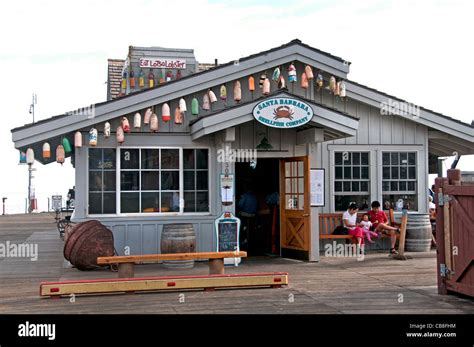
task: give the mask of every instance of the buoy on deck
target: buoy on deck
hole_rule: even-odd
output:
[[[98,135],[97,129],[93,128],[91,128],[89,132],[88,141],[89,142],[89,146],[95,146],[97,145],[98,137],[97,139]]]
[[[46,141],[43,145],[42,150],[43,159],[47,159],[51,158],[51,153],[50,144],[47,142]]]
[[[168,104],[166,103],[165,102],[162,106],[162,119],[164,122],[168,122],[171,118],[170,113],[170,108]]]
[[[81,148],[82,146],[82,135],[80,131],[76,131],[75,135],[74,136],[74,147],[77,148]]]

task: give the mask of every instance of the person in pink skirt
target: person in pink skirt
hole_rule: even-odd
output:
[[[365,237],[370,243],[374,243],[376,241],[372,241],[371,237],[378,237],[379,234],[370,230],[370,229],[372,226],[372,224],[370,220],[369,221],[369,216],[368,214],[364,214],[360,223],[359,224],[360,228],[361,227]]]
[[[343,213],[343,226],[348,229],[348,234],[353,236],[357,239],[357,244],[361,251],[363,251],[364,239],[364,235],[363,231],[361,227],[357,225],[357,216],[358,208],[355,203],[350,203],[348,210]]]

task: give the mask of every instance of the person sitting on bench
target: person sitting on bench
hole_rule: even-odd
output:
[[[368,213],[371,221],[373,225],[373,230],[378,233],[386,233],[390,235],[391,243],[390,254],[398,254],[395,248],[396,236],[395,232],[399,231],[399,229],[395,227],[388,225],[388,219],[384,211],[380,209],[380,202],[374,200],[371,205],[371,209]]]
[[[357,224],[357,216],[358,208],[355,203],[351,203],[348,208],[348,210],[344,212],[342,218],[343,222],[343,226],[348,229],[348,234],[354,236],[357,241],[357,245],[363,253],[364,235],[362,229]]]

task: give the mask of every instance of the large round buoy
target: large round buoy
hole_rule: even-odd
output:
[[[192,115],[197,116],[198,116],[199,112],[199,104],[198,99],[194,97],[192,100],[191,111]]]
[[[175,124],[182,124],[183,122],[183,116],[181,112],[179,107],[176,107],[175,109],[174,116],[174,120]]]
[[[182,113],[187,112],[187,107],[186,102],[184,98],[181,98],[179,101],[179,108]]]
[[[158,116],[154,113],[153,112],[150,118],[150,131],[153,132],[158,132],[159,128],[159,125]]]
[[[217,98],[214,92],[210,89],[208,90],[210,91],[208,91],[210,103],[214,103],[217,102]]]
[[[220,99],[224,101],[226,101],[227,97],[227,89],[225,85],[221,85],[220,90]]]
[[[93,128],[91,128],[89,132],[89,146],[97,146],[98,138],[98,134],[97,129]]]
[[[263,89],[262,91],[263,95],[268,95],[270,92],[270,80],[267,78],[266,78],[263,85]]]
[[[248,87],[250,92],[256,91],[255,90],[255,81],[253,76],[249,76],[248,79]]]
[[[73,150],[72,149],[69,139],[66,137],[64,137],[62,141],[63,146],[65,151],[65,153],[69,153]]]
[[[309,81],[313,79],[314,77],[314,75],[312,69],[310,65],[306,65],[305,68],[305,70],[306,76]]]
[[[307,72],[303,72],[301,76],[301,88],[306,89],[307,89],[309,85],[308,80],[306,73]]]
[[[240,102],[241,98],[242,98],[241,89],[241,85],[239,81],[240,80],[237,80],[234,85],[234,101],[239,102]]]
[[[129,133],[130,131],[130,127],[129,123],[128,118],[124,116],[123,118],[122,116],[121,123],[122,129],[123,129],[125,133]]]
[[[210,101],[208,93],[205,93],[203,97],[203,101],[202,108],[204,110],[210,110]]]
[[[34,152],[32,148],[28,148],[26,152],[26,160],[27,164],[33,164],[35,159]]]
[[[50,144],[47,142],[46,141],[43,145],[42,150],[43,159],[47,159],[51,158],[51,153]]]
[[[164,122],[168,122],[171,118],[170,113],[170,108],[168,104],[166,103],[165,102],[162,106],[162,119]]]
[[[150,123],[150,119],[152,114],[152,110],[149,108],[147,108],[146,112],[145,110],[144,120],[144,124],[146,125]]]
[[[62,164],[64,163],[65,159],[65,151],[63,146],[62,145],[58,145],[56,149],[56,162]]]
[[[141,127],[141,115],[138,111],[136,114],[135,112],[134,119],[134,128],[136,129],[140,129]]]
[[[123,129],[121,126],[118,126],[116,132],[116,139],[117,143],[121,144],[124,143],[125,139],[125,137]]]
[[[82,135],[80,131],[78,131],[75,133],[74,140],[74,147],[77,148],[81,148],[82,146]]]

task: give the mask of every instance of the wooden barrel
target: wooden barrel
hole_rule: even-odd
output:
[[[80,270],[89,270],[97,267],[97,257],[104,256],[114,256],[114,241],[112,231],[96,220],[92,220],[85,222],[76,224],[68,233],[66,237],[63,254],[66,259],[71,262],[74,266]]]
[[[193,224],[185,223],[178,223],[174,224],[167,224],[163,225],[163,230],[161,236],[161,254],[170,253],[187,253],[196,252],[196,236],[193,228]],[[194,267],[194,260],[185,260],[183,261],[164,261],[163,263],[165,267],[183,269]]]
[[[431,241],[432,229],[429,217],[429,214],[408,214],[405,245],[405,250],[409,252],[426,252],[430,251],[431,247]]]

